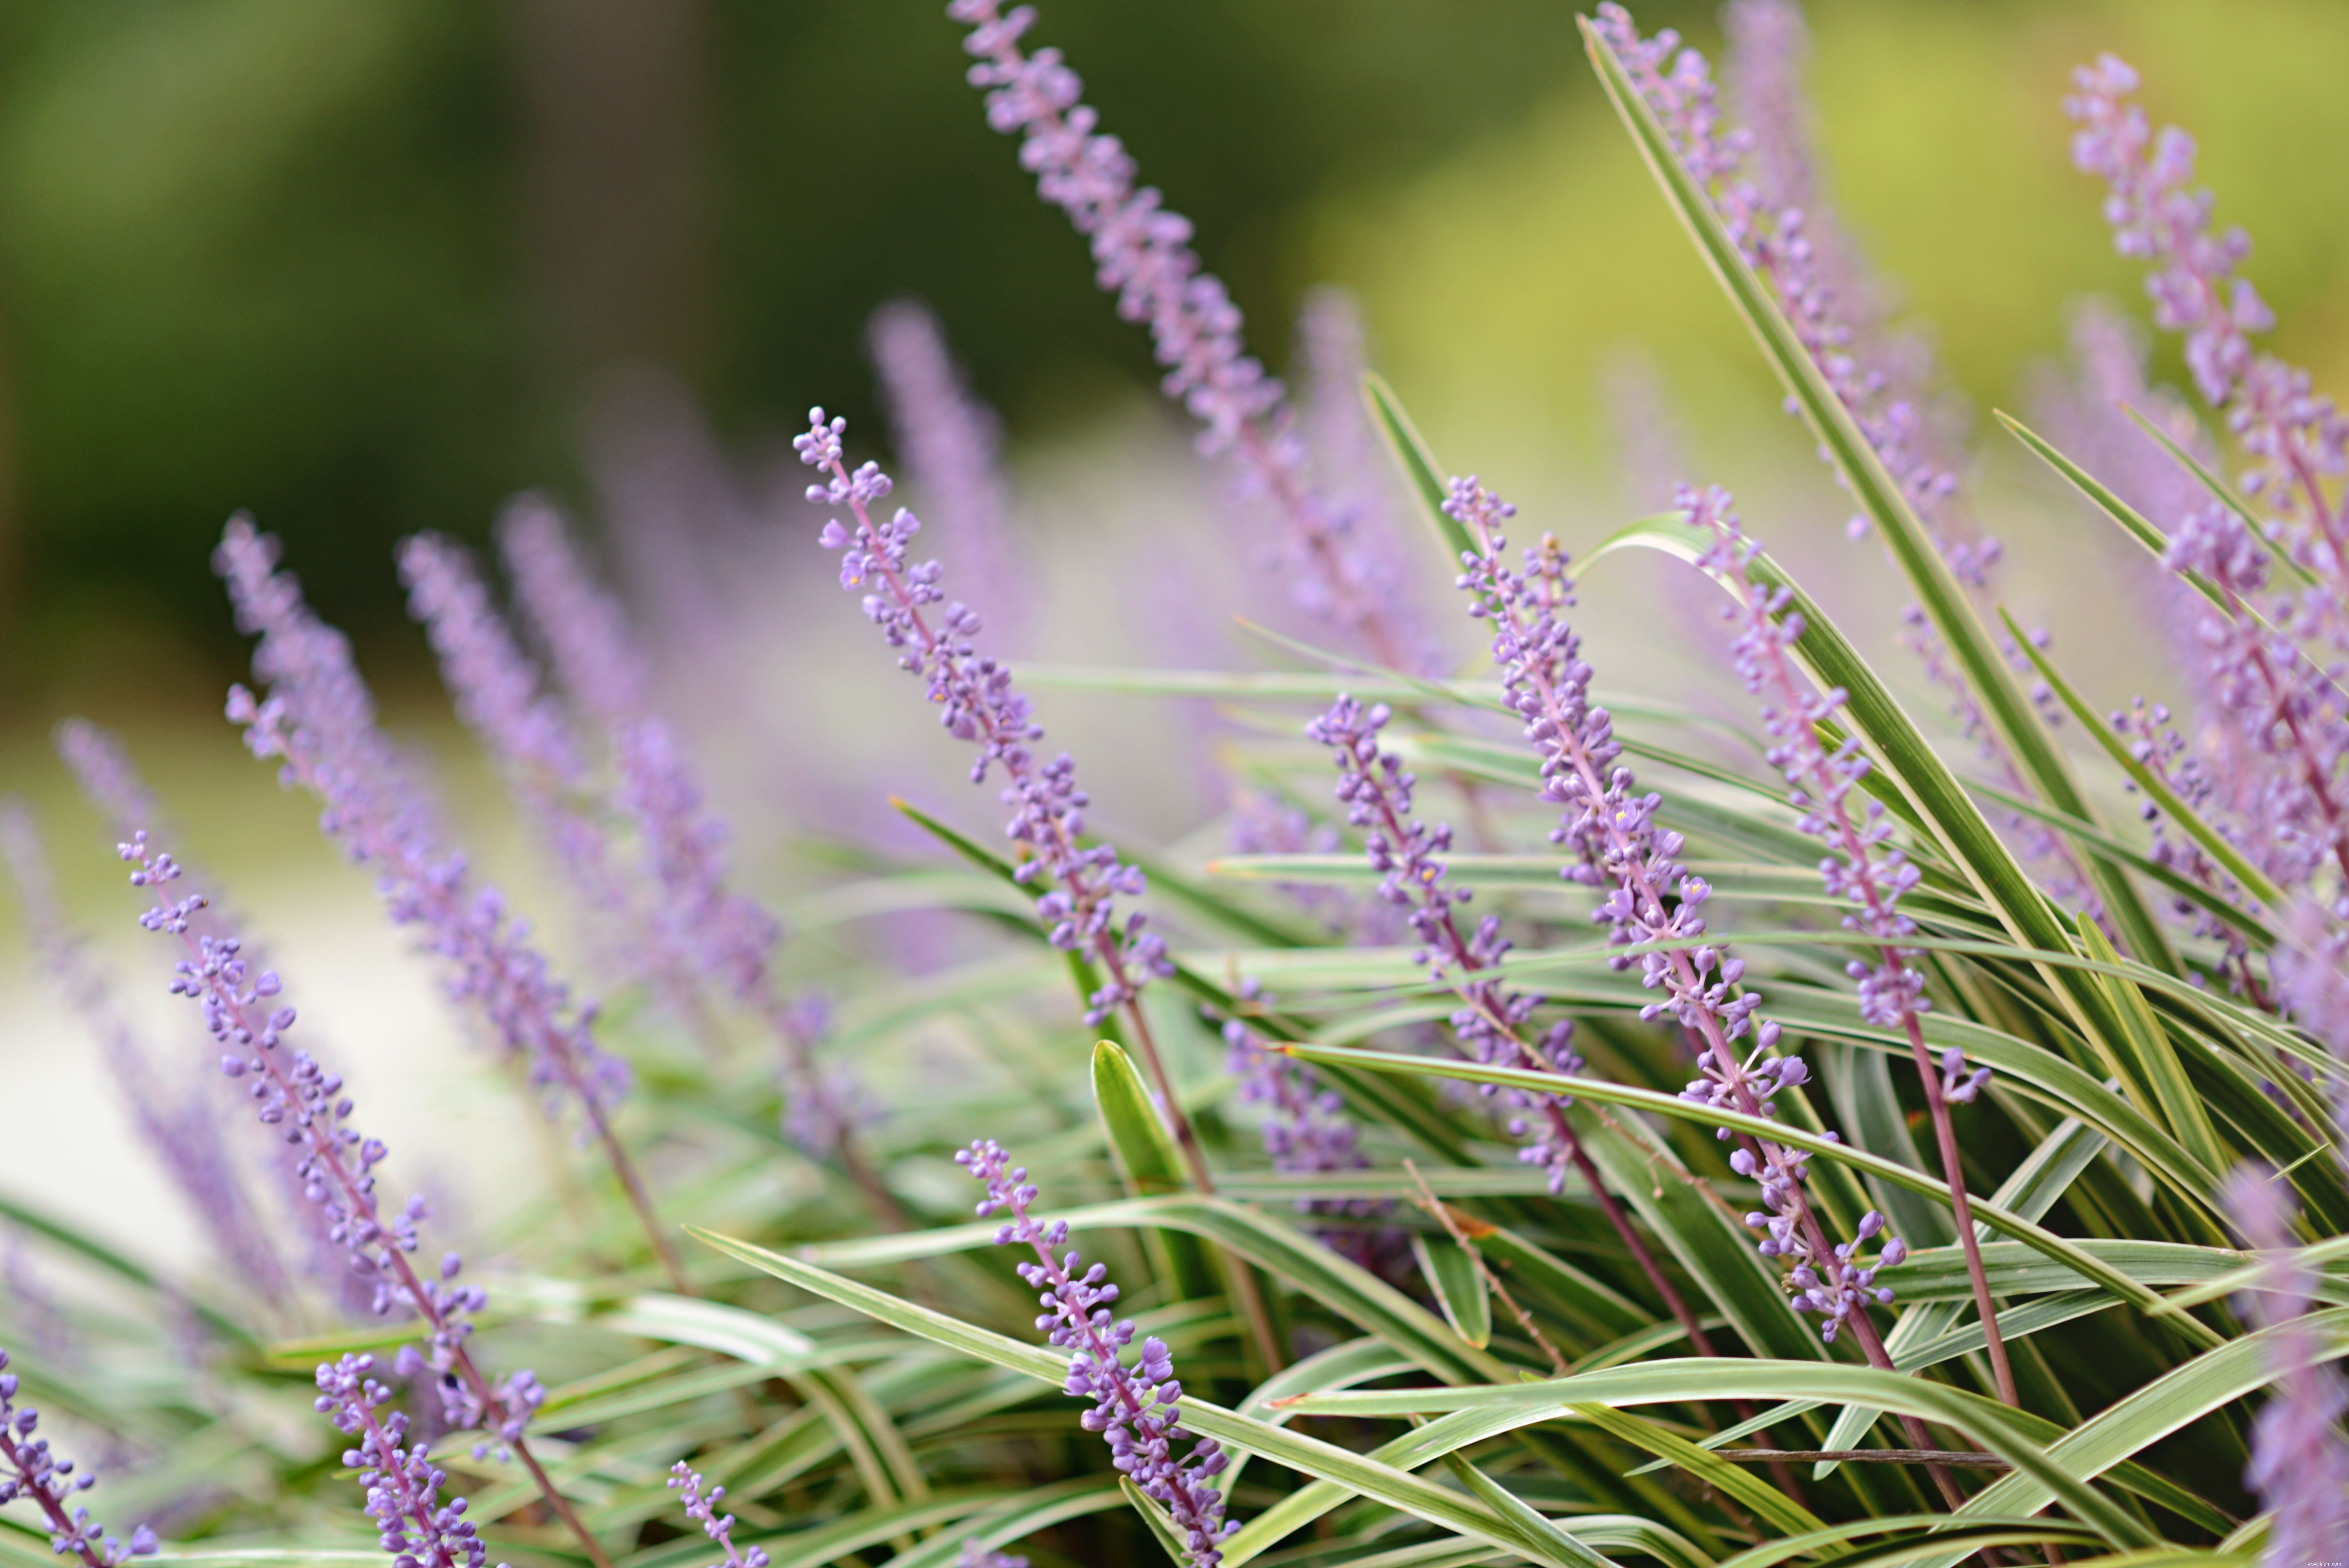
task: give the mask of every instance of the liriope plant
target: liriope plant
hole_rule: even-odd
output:
[[[46,1214],[14,1170],[0,1202],[18,1236],[0,1320],[0,1560],[667,1566],[1108,1563],[1607,1565],[2328,1563],[2349,1556],[2349,420],[2255,340],[2271,322],[2176,130],[2153,131],[2117,59],[2082,67],[2065,107],[2124,253],[2147,263],[2155,325],[2181,335],[2199,407],[2147,384],[2140,350],[2104,315],[2071,399],[2001,428],[2162,564],[2185,696],[2081,691],[2062,655],[2093,624],[2023,627],[2000,603],[1997,543],[1922,407],[1931,390],[1807,161],[1791,0],[1733,0],[1726,103],[1704,58],[1607,5],[1580,26],[1622,127],[1851,502],[1853,547],[1886,555],[1912,598],[1901,642],[1933,697],[1913,709],[1698,474],[1667,513],[1569,543],[1435,459],[1391,387],[1349,366],[1341,304],[1317,304],[1323,384],[1298,400],[1248,353],[1239,312],[1024,6],[953,0],[988,117],[1076,229],[1316,627],[1274,670],[1139,670],[1010,663],[988,620],[1017,582],[991,430],[917,306],[887,306],[874,338],[924,521],[821,408],[796,443],[819,508],[804,528],[1005,810],[1001,836],[977,839],[904,805],[936,852],[879,863],[798,913],[944,908],[999,934],[985,958],[916,979],[833,964],[833,1005],[795,991],[790,915],[751,892],[623,610],[545,502],[520,501],[500,527],[520,631],[481,568],[444,539],[410,541],[398,565],[453,699],[577,903],[600,1004],[472,869],[351,658],[252,524],[232,522],[218,558],[255,665],[227,711],[414,935],[522,1113],[577,1135],[537,1140],[547,1185],[470,1271],[428,1251],[429,1179],[376,1140],[253,931],[105,732],[71,723],[58,748],[119,838],[160,983],[199,1004],[204,1047],[144,1041],[54,895],[29,812],[0,818],[41,961],[118,1070],[141,1134],[202,1225],[206,1264],[171,1278]],[[1217,698],[1233,712],[1231,851],[1103,841],[1075,758],[1043,745],[1051,691]],[[1742,751],[1576,628],[1577,582],[1638,549],[1684,561],[1712,597]],[[913,1093],[843,1064],[916,1026],[1006,1063],[999,1087]],[[1411,609],[1414,577],[1452,588],[1485,646],[1455,669]],[[33,1397],[78,1451],[108,1455],[112,1538],[72,1498],[89,1483],[35,1436]]]

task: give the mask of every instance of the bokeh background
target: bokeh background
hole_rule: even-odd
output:
[[[885,805],[893,789],[980,828],[991,811],[835,584],[786,445],[812,402],[847,414],[860,451],[888,457],[864,333],[875,305],[908,294],[929,302],[1008,437],[1020,614],[1001,617],[1013,654],[1064,662],[1268,665],[1284,657],[1230,617],[1279,613],[1223,488],[1155,396],[1146,341],[1094,292],[1085,252],[985,123],[940,0],[21,0],[0,13],[0,780],[40,812],[76,922],[91,928],[166,1060],[199,1059],[98,830],[47,748],[50,723],[75,711],[123,729],[196,850],[227,876],[394,1138],[454,1172],[492,1172],[532,1155],[367,891],[217,717],[243,655],[206,562],[223,519],[245,509],[282,537],[322,613],[351,631],[400,735],[435,756],[450,814],[487,866],[565,943],[562,905],[442,699],[390,567],[394,541],[420,528],[481,540],[507,496],[544,488],[588,529],[664,655],[667,692],[737,830],[745,878],[802,920],[792,962],[817,972],[884,941],[916,973],[967,957],[965,933],[850,921],[823,901],[854,853],[919,854]],[[1050,0],[1036,40],[1059,45],[1248,315],[1253,348],[1280,369],[1299,302],[1322,283],[1355,293],[1382,367],[1450,464],[1479,469],[1577,547],[1660,502],[1640,450],[1740,490],[1750,520],[1835,607],[1881,640],[1900,596],[1873,548],[1841,542],[1844,510],[1603,104],[1558,0]],[[2337,387],[2349,348],[2349,8],[2315,0],[1818,1],[1811,78],[1829,185],[1847,221],[1937,343],[1953,407],[2027,408],[2082,299],[2144,300],[2065,153],[2064,73],[2100,48],[2137,63],[2156,113],[2196,128],[2223,219],[2248,225],[2282,351]],[[10,1188],[159,1256],[185,1251],[85,1040],[24,955],[14,903],[0,899],[0,1097],[9,1107]],[[2127,556],[1975,419],[1972,510],[2008,542],[2007,595],[2108,702],[2169,681],[2129,596]],[[1217,833],[1212,713],[1051,692],[1043,717],[1085,759],[1103,826],[1178,851]],[[1712,701],[1731,690],[1656,573],[1612,568],[1588,585],[1595,654],[1617,684]],[[1715,48],[1710,5],[1639,7]],[[1441,607],[1445,569],[1427,552],[1428,601]]]

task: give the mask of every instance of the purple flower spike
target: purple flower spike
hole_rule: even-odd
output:
[[[1020,163],[1036,175],[1041,197],[1062,209],[1092,249],[1099,286],[1115,295],[1121,317],[1147,325],[1164,376],[1161,388],[1202,422],[1201,452],[1234,455],[1247,490],[1269,500],[1288,523],[1294,596],[1302,608],[1346,631],[1383,664],[1401,666],[1414,663],[1417,644],[1394,599],[1392,569],[1357,531],[1355,513],[1318,492],[1281,385],[1244,347],[1241,314],[1220,280],[1202,268],[1190,220],[1166,209],[1158,190],[1135,185],[1139,167],[1117,138],[1098,131],[1099,114],[1081,101],[1081,83],[1054,47],[1025,54],[1019,43],[1037,17],[1029,5],[1005,11],[1000,0],[951,0],[948,17],[972,27],[963,46],[977,61],[968,75],[972,85],[985,89],[988,123],[999,132],[1021,135]]]
[[[625,610],[595,580],[554,508],[536,495],[524,495],[509,506],[498,523],[498,540],[518,598],[534,632],[545,645],[566,695],[584,715],[598,724],[617,724],[640,717],[649,710],[653,671],[630,635]]]
[[[1445,882],[1452,830],[1444,824],[1431,825],[1412,817],[1414,778],[1379,746],[1378,736],[1392,716],[1384,704],[1365,708],[1349,696],[1308,725],[1308,737],[1335,751],[1341,777],[1337,789],[1353,824],[1363,830],[1369,860],[1383,875],[1380,896],[1408,912],[1410,922],[1423,946],[1415,960],[1427,965],[1434,980],[1456,991],[1464,1005],[1450,1019],[1455,1033],[1478,1060],[1489,1065],[1571,1075],[1581,1070],[1584,1062],[1572,1048],[1572,1024],[1562,1019],[1534,1038],[1529,1026],[1543,996],[1509,988],[1497,978],[1497,965],[1511,945],[1501,934],[1497,917],[1486,917],[1464,935],[1453,911],[1473,900],[1473,891]],[[1508,1124],[1511,1135],[1533,1140],[1519,1155],[1547,1171],[1552,1191],[1562,1191],[1569,1168],[1578,1169],[1597,1191],[1598,1181],[1563,1113],[1572,1098],[1486,1085],[1479,1088],[1518,1112]]]
[[[2238,1298],[2239,1312],[2272,1336],[2269,1359],[2276,1378],[2272,1394],[2255,1419],[2244,1483],[2273,1515],[2261,1561],[2274,1568],[2349,1561],[2349,1445],[2343,1439],[2341,1421],[2349,1408],[2349,1383],[2327,1358],[2320,1336],[2305,1321],[2315,1286],[2314,1271],[2300,1260],[2298,1240],[2292,1233],[2289,1196],[2280,1176],[2248,1165],[2232,1173],[2223,1194],[2228,1211],[2248,1243],[2272,1259],[2258,1284]]]
[[[1608,890],[1592,919],[1607,926],[1611,945],[1671,944],[1641,956],[1642,983],[1666,997],[1641,1009],[1645,1020],[1670,1014],[1692,1037],[1700,1076],[1682,1092],[1691,1102],[1765,1118],[1775,1114],[1774,1096],[1807,1080],[1801,1058],[1778,1056],[1779,1026],[1758,1018],[1761,995],[1741,986],[1745,965],[1709,933],[1702,912],[1712,889],[1678,862],[1682,837],[1655,822],[1661,797],[1638,791],[1607,710],[1588,703],[1591,670],[1563,613],[1574,601],[1566,556],[1550,535],[1524,550],[1522,568],[1508,565],[1504,529],[1516,510],[1473,478],[1453,480],[1445,510],[1471,537],[1458,585],[1471,595],[1471,615],[1489,624],[1507,699],[1541,758],[1542,797],[1567,808],[1551,837],[1577,856],[1561,877]],[[1859,1283],[1850,1246],[1833,1247],[1802,1190],[1809,1156],[1768,1140],[1741,1137],[1732,1165],[1761,1184],[1764,1208],[1746,1216],[1747,1225],[1764,1233],[1761,1251],[1787,1264],[1795,1309],[1821,1313],[1827,1339],[1846,1322],[1854,1324],[1872,1359],[1882,1365],[1880,1344],[1862,1308],[1884,1298]]]
[[[147,1145],[206,1231],[218,1257],[259,1297],[281,1298],[287,1287],[286,1273],[232,1158],[212,1105],[192,1091],[167,1098],[150,1053],[116,1004],[113,989],[92,958],[83,939],[66,923],[37,830],[22,800],[0,797],[0,859],[5,857],[25,908],[28,935],[39,961],[94,1037]],[[131,794],[144,795],[143,787],[127,766],[119,774]],[[84,724],[79,727],[110,744],[113,738]]]
[[[429,1212],[420,1194],[392,1211],[378,1199],[376,1169],[388,1155],[388,1146],[349,1125],[356,1107],[340,1077],[285,1038],[297,1021],[276,974],[251,966],[236,936],[200,934],[191,923],[207,901],[200,893],[173,897],[166,891],[183,878],[181,867],[141,832],[119,849],[134,886],[149,889],[157,903],[140,917],[145,929],[177,939],[187,955],[177,963],[171,990],[197,1003],[222,1054],[221,1069],[231,1080],[247,1080],[258,1119],[300,1153],[295,1170],[305,1197],[326,1218],[329,1237],[344,1250],[350,1272],[372,1288],[372,1310],[383,1316],[398,1307],[413,1310],[427,1330],[424,1353],[408,1346],[399,1354],[399,1371],[411,1376],[431,1367],[450,1424],[494,1431],[503,1444],[517,1443],[544,1392],[526,1369],[492,1385],[465,1349],[474,1327],[470,1318],[488,1304],[481,1287],[456,1284],[462,1262],[454,1252],[444,1255],[435,1278],[424,1278],[409,1260],[421,1245],[419,1227]]]
[[[2251,462],[2242,488],[2275,511],[2267,533],[2316,583],[2301,593],[2275,596],[2263,628],[2249,614],[2267,587],[2265,553],[2239,520],[2197,498],[2184,515],[2161,519],[2172,531],[2171,568],[2199,573],[2220,591],[2217,611],[2190,600],[2194,639],[2204,646],[2194,675],[2240,738],[2217,768],[2227,803],[2237,807],[2242,832],[2278,882],[2295,887],[2329,854],[2349,876],[2349,792],[2340,775],[2349,749],[2349,720],[2337,692],[2297,649],[2349,646],[2349,503],[2326,492],[2349,469],[2349,423],[2302,371],[2252,347],[2251,336],[2273,326],[2273,315],[2239,268],[2251,248],[2242,230],[2213,228],[2213,194],[2192,185],[2197,150],[2191,136],[2173,126],[2156,132],[2136,101],[2137,73],[2108,54],[2076,70],[2064,110],[2080,127],[2074,139],[2075,164],[2107,182],[2106,211],[2119,252],[2154,265],[2147,283],[2159,326],[2185,335],[2186,357],[2202,397],[2221,411]]]
[[[57,1458],[46,1439],[34,1437],[39,1416],[32,1407],[17,1405],[18,1377],[8,1370],[9,1357],[0,1349],[0,1506],[21,1498],[32,1500],[46,1516],[52,1552],[78,1557],[87,1568],[119,1568],[133,1557],[155,1553],[160,1545],[154,1532],[142,1523],[126,1542],[106,1535],[87,1507],[70,1505],[70,1499],[95,1485],[96,1473],[86,1470],[77,1475],[75,1462]]]
[[[379,892],[395,923],[418,927],[425,946],[441,960],[450,994],[478,1007],[503,1049],[526,1060],[533,1082],[574,1099],[601,1136],[609,1109],[627,1089],[627,1068],[595,1047],[592,1008],[578,1008],[495,890],[471,882],[464,856],[445,849],[418,791],[375,720],[374,705],[343,637],[310,613],[292,575],[276,570],[278,546],[241,517],[232,521],[215,559],[244,630],[260,634],[253,666],[269,692],[263,699],[241,686],[232,689],[227,715],[245,729],[247,746],[258,758],[282,758],[281,781],[305,788],[323,801],[322,828],[353,861],[374,868]]]
[[[1009,779],[1001,799],[1014,809],[1007,835],[1026,852],[1017,873],[1021,882],[1045,882],[1036,909],[1053,946],[1083,954],[1100,966],[1106,983],[1091,996],[1085,1023],[1092,1027],[1134,1001],[1143,984],[1174,973],[1164,944],[1139,912],[1117,921],[1114,895],[1141,896],[1146,884],[1141,870],[1121,861],[1113,846],[1082,844],[1088,797],[1076,787],[1073,759],[1065,754],[1043,763],[1030,748],[1044,735],[1006,666],[976,650],[979,617],[960,602],[947,602],[938,562],[910,562],[907,547],[922,523],[902,507],[885,524],[873,521],[872,507],[892,492],[892,480],[870,461],[850,472],[842,453],[845,420],[826,418],[821,407],[812,410],[810,430],[793,440],[802,462],[828,479],[806,491],[811,501],[851,509],[854,528],[831,519],[820,537],[824,548],[841,552],[840,583],[849,591],[864,590],[862,605],[908,672],[923,676],[948,733],[980,748],[970,777],[978,784],[999,766]]]
[[[725,1554],[722,1562],[711,1568],[768,1568],[770,1558],[763,1549],[753,1545],[746,1551],[738,1550],[730,1537],[735,1522],[733,1515],[719,1516],[714,1510],[726,1493],[722,1485],[704,1491],[705,1478],[682,1460],[673,1464],[667,1486],[678,1491],[686,1514],[700,1525],[705,1534],[719,1544]]]
[[[436,534],[409,538],[400,547],[398,571],[409,590],[409,614],[425,627],[458,714],[490,752],[513,798],[595,916],[624,922],[631,902],[616,872],[607,836],[582,799],[589,777],[586,758],[564,710],[541,686],[539,676],[494,605],[471,559],[460,546]],[[619,963],[636,955],[614,954]]]
[[[1200,1437],[1186,1458],[1175,1460],[1173,1446],[1193,1436],[1177,1422],[1182,1391],[1165,1346],[1155,1337],[1144,1339],[1135,1364],[1123,1364],[1121,1353],[1133,1344],[1134,1326],[1110,1312],[1120,1293],[1100,1263],[1076,1274],[1081,1260],[1073,1249],[1061,1253],[1069,1234],[1066,1222],[1040,1222],[1029,1212],[1039,1193],[996,1141],[978,1140],[954,1158],[988,1188],[977,1212],[1009,1216],[997,1236],[998,1244],[1026,1244],[1038,1261],[1017,1265],[1023,1280],[1040,1293],[1037,1328],[1071,1357],[1065,1392],[1094,1401],[1081,1421],[1087,1429],[1103,1434],[1117,1469],[1166,1510],[1189,1562],[1198,1568],[1216,1568],[1222,1558],[1219,1542],[1239,1526],[1223,1519],[1225,1499],[1210,1482],[1229,1462],[1215,1439]]]
[[[466,1513],[468,1501],[458,1495],[440,1501],[446,1473],[431,1464],[425,1442],[405,1445],[409,1424],[405,1414],[384,1410],[390,1391],[371,1377],[374,1357],[345,1355],[338,1362],[317,1367],[316,1409],[331,1417],[338,1429],[359,1441],[343,1455],[343,1464],[357,1470],[367,1491],[366,1511],[378,1524],[380,1544],[400,1568],[483,1568],[488,1550]]]
[[[2173,126],[2155,134],[2142,108],[2133,100],[2138,77],[2127,64],[2108,54],[2074,72],[2075,94],[2064,100],[2065,112],[2080,125],[2072,143],[2076,167],[2107,182],[2106,215],[2121,254],[2154,264],[2147,284],[2159,326],[2185,335],[2187,361],[2202,397],[2222,410],[2255,466],[2242,478],[2245,490],[2266,500],[2295,526],[2285,537],[2295,557],[2341,592],[2349,558],[2344,550],[2342,510],[2324,496],[2323,483],[2349,471],[2349,426],[2330,399],[2313,394],[2309,375],[2252,347],[2250,337],[2273,326],[2273,314],[2238,269],[2251,247],[2243,230],[2213,228],[2214,196],[2192,186],[2197,151],[2192,136]]]

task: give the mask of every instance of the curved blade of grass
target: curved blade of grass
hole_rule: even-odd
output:
[[[1751,1511],[1758,1519],[1784,1532],[1805,1533],[1820,1531],[1825,1525],[1814,1513],[1785,1496],[1761,1474],[1741,1467],[1642,1418],[1599,1404],[1583,1403],[1570,1407],[1576,1416],[1622,1441],[1659,1457]],[[1847,1555],[1847,1549],[1830,1543],[1818,1548],[1818,1556],[1833,1558]]]
[[[2158,1541],[2129,1514],[2030,1439],[2007,1408],[1992,1399],[1899,1373],[1830,1362],[1794,1362],[1703,1358],[1666,1360],[1513,1385],[1338,1393],[1293,1400],[1291,1408],[1311,1414],[1367,1416],[1476,1410],[1508,1411],[1524,1421],[1571,1414],[1578,1404],[1634,1407],[1686,1400],[1809,1398],[1824,1402],[1868,1404],[1953,1427],[2009,1462],[2015,1472],[2048,1488],[2052,1498],[2109,1542],[2123,1548],[2158,1545]]]
[[[2324,1336],[2323,1359],[2335,1359],[2349,1351],[2343,1331],[2349,1328],[2349,1308],[2333,1307],[2314,1311],[2297,1322],[2251,1333],[2194,1358],[2107,1408],[2054,1443],[2047,1451],[2072,1473],[2092,1478],[2189,1424],[2267,1385],[2279,1375],[2271,1358],[2275,1342],[2300,1327],[2315,1327]],[[2035,1477],[2019,1472],[2002,1477],[1969,1500],[1960,1512],[2029,1511],[2050,1501]]]
[[[2097,820],[2053,738],[1996,647],[1982,617],[1902,491],[1723,227],[1706,195],[1673,154],[1666,134],[1607,43],[1586,18],[1578,21],[1603,88],[1671,205],[1859,506],[1879,530],[1922,606],[1986,711],[2002,741],[2032,785],[2057,810],[2087,822]],[[2087,869],[2099,894],[2137,953],[2149,957],[2168,953],[2168,940],[2127,879],[2090,860]],[[1915,795],[1914,781],[1902,778],[1902,789]],[[1896,770],[1909,759],[1894,755]]]
[[[1416,1476],[1332,1445],[1185,1397],[1181,1405],[1183,1424],[1194,1432],[1257,1454],[1448,1529],[1534,1555],[1543,1546],[1481,1503]],[[1066,1380],[1065,1358],[772,1252],[694,1228],[696,1238],[804,1290],[831,1299],[918,1336],[1056,1386]]]
[[[1489,1346],[1492,1332],[1491,1301],[1477,1261],[1448,1238],[1416,1232],[1411,1239],[1413,1256],[1447,1323],[1467,1346],[1481,1350]]]
[[[1594,1551],[1491,1479],[1454,1450],[1443,1455],[1444,1464],[1473,1495],[1517,1529],[1532,1547],[1528,1553],[1532,1560],[1553,1568],[1616,1568],[1611,1560]]]
[[[2109,1140],[2077,1119],[2067,1117],[2043,1140],[1992,1195],[1992,1202],[2031,1220],[2041,1221]],[[1960,1305],[1952,1302],[1911,1305],[1885,1337],[1885,1347],[1897,1365],[1906,1367],[1902,1356],[1940,1343],[1960,1317]],[[1830,1449],[1852,1449],[1878,1418],[1878,1412],[1850,1408],[1841,1412],[1820,1447]],[[2010,1314],[2002,1317],[2002,1333],[2018,1337],[2021,1333]],[[1994,1233],[1977,1223],[1977,1241],[1988,1242]],[[1816,1472],[1823,1477],[1831,1472],[1837,1461],[1821,1461]]]
[[[2220,1144],[2202,1099],[2193,1087],[2169,1036],[2139,986],[2123,975],[2099,976],[2124,1026],[2115,1044],[2128,1051],[2122,1080],[2138,1085],[2144,1109],[2158,1112],[2181,1147],[2208,1171],[2225,1170],[2232,1161],[2230,1152]],[[2090,958],[2118,968],[2122,960],[2095,923],[2084,913],[2075,921],[2083,948]]]
[[[959,1562],[966,1541],[976,1540],[982,1551],[1002,1548],[1069,1520],[1115,1509],[1125,1501],[1115,1478],[1089,1476],[1011,1494],[997,1505],[965,1516],[954,1531],[944,1531],[925,1543],[887,1560],[883,1568],[952,1568]]]
[[[1747,1133],[1839,1161],[1881,1179],[1947,1202],[1949,1190],[1940,1181],[1883,1158],[1773,1120],[1697,1104],[1671,1095],[1578,1076],[1537,1073],[1464,1062],[1431,1063],[1354,1048],[1299,1045],[1284,1048],[1305,1061],[1338,1060],[1374,1070],[1410,1072],[1440,1069],[1445,1076],[1621,1106]],[[2104,1287],[2143,1312],[2155,1309],[2161,1301],[2151,1290],[2075,1243],[1994,1203],[1975,1198],[1971,1205],[1984,1222]],[[2191,1318],[2177,1319],[2184,1331],[2212,1343],[2218,1336]]]
[[[1719,1568],[1768,1568],[1830,1544],[1847,1544],[1868,1536],[1912,1530],[1941,1529],[1944,1532],[1932,1538],[1935,1550],[1945,1549],[1953,1532],[1947,1531],[1948,1516],[1940,1514],[1899,1514],[1845,1522],[1804,1533],[1764,1542],[1722,1562]],[[2045,1532],[2017,1536],[2023,1541],[2054,1539],[2065,1542],[2093,1538],[2088,1532],[2067,1528],[2058,1522],[2027,1515],[2013,1515],[2002,1518],[1974,1520],[1967,1532]],[[1847,1568],[1879,1563],[1878,1554],[1869,1553],[1853,1559]]]
[[[1120,1047],[1106,1040],[1096,1043],[1092,1060],[1093,1090],[1111,1148],[1132,1191],[1143,1197],[1181,1191],[1189,1184],[1174,1143],[1132,1061]],[[1153,1232],[1162,1245],[1176,1295],[1185,1299],[1199,1299],[1222,1293],[1206,1253],[1195,1237],[1182,1232]]]
[[[1444,1323],[1402,1293],[1286,1222],[1223,1198],[1181,1193],[1054,1212],[1075,1230],[1102,1225],[1164,1226],[1186,1230],[1283,1277],[1305,1295],[1381,1338],[1433,1375],[1454,1381],[1489,1380],[1507,1376],[1506,1367],[1488,1355],[1464,1346]],[[869,1266],[992,1243],[997,1226],[978,1224],[802,1248],[799,1257],[842,1266]]]
[[[1462,524],[1442,510],[1449,493],[1445,474],[1389,384],[1373,370],[1362,376],[1361,393],[1373,427],[1379,431],[1410,493],[1419,503],[1420,513],[1444,551],[1445,560],[1455,568],[1463,556],[1475,553],[1474,546]]]

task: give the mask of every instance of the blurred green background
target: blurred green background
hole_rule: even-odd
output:
[[[777,451],[802,408],[820,399],[878,438],[860,334],[872,305],[899,292],[929,298],[1019,447],[1065,438],[1149,393],[1146,344],[1092,292],[1083,250],[984,124],[941,0],[740,4],[719,0],[21,0],[5,10],[0,151],[0,576],[6,702],[21,721],[94,699],[183,701],[217,687],[239,655],[204,562],[223,517],[246,507],[284,537],[319,603],[396,674],[420,668],[418,640],[398,635],[390,543],[420,526],[480,536],[502,497],[535,483],[583,499],[587,416],[617,369],[650,363],[681,374],[734,451]],[[1454,461],[1519,465],[1544,485],[1609,471],[1599,370],[1631,342],[1651,345],[1703,455],[1752,438],[1785,442],[1754,363],[1602,108],[1558,0],[1049,0],[1036,40],[1060,45],[1249,313],[1257,349],[1278,366],[1301,292],[1325,279],[1360,290],[1390,373]],[[1853,225],[1937,331],[1955,381],[1979,405],[2014,401],[2029,366],[2060,350],[2065,302],[2095,290],[2142,300],[2102,236],[2095,190],[2068,170],[2058,101],[2069,65],[2109,46],[2142,67],[2155,108],[2199,129],[2224,216],[2252,227],[2255,278],[2284,317],[2286,351],[2332,369],[2349,330],[2347,6],[2301,0],[2027,4],[1822,1],[1813,79],[1833,181]],[[1641,6],[1713,46],[1711,6]]]

